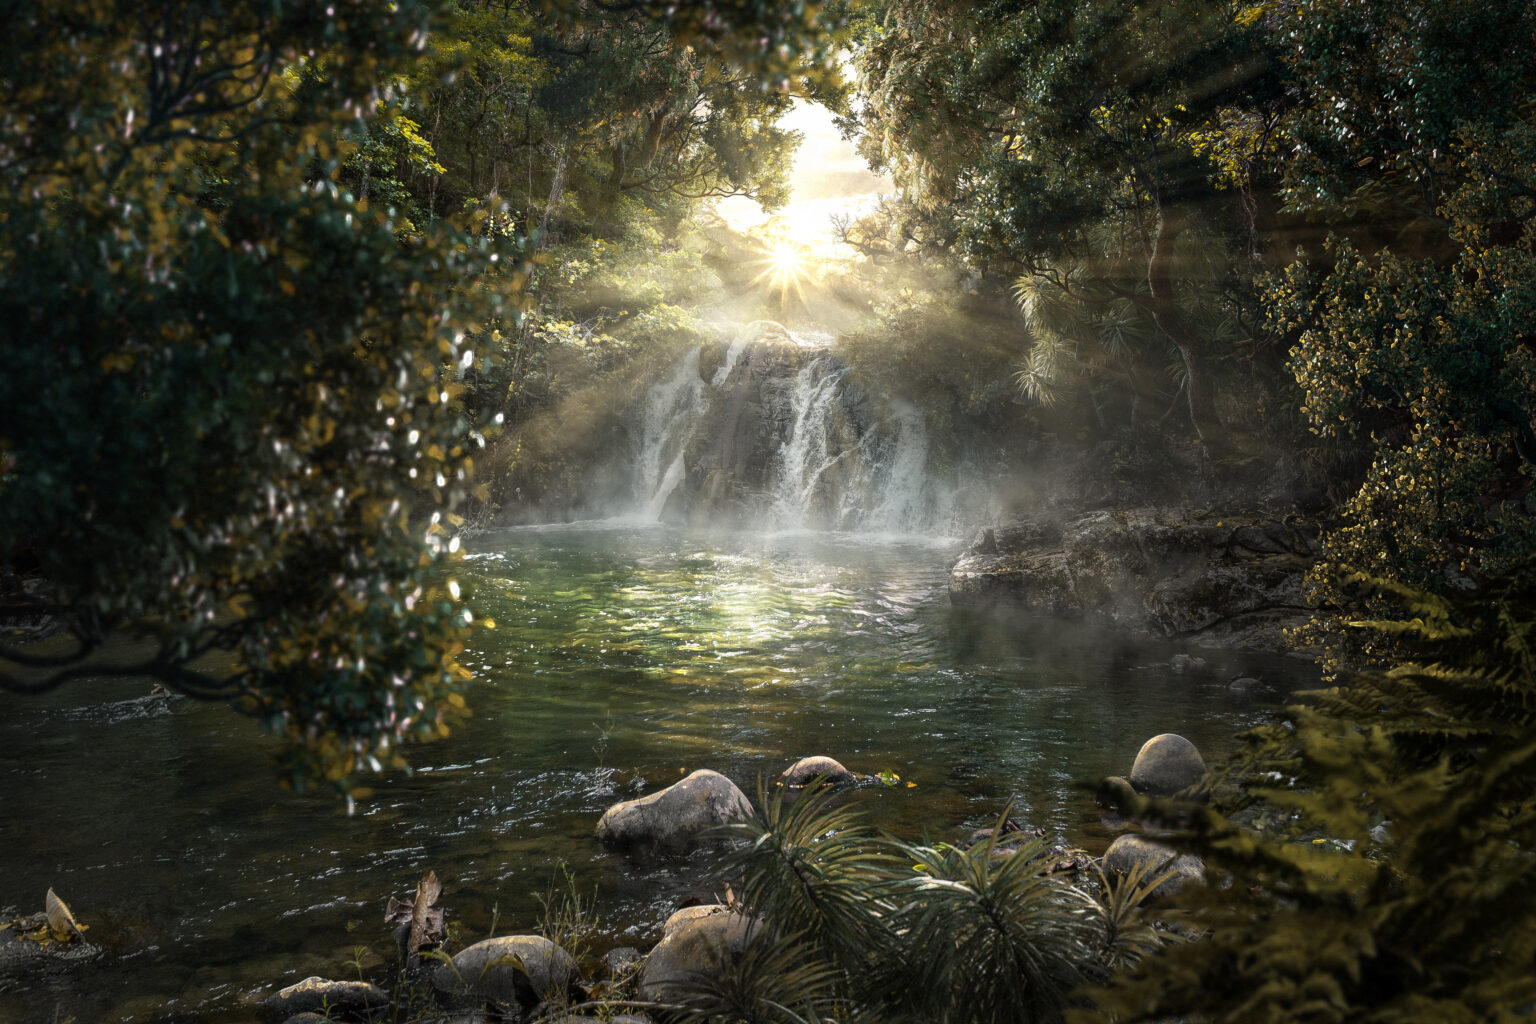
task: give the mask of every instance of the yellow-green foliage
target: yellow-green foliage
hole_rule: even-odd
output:
[[[1206,858],[1208,874],[1228,880],[1210,893],[1191,923],[1207,933],[1194,944],[1168,948],[1147,961],[1143,972],[1100,994],[1100,1009],[1119,1021],[1163,1019],[1184,1012],[1215,1021],[1322,1022],[1496,1021],[1526,1019],[1536,992],[1536,893],[1528,883],[1536,858],[1536,597],[1528,575],[1503,589],[1496,600],[1462,604],[1382,583],[1370,588],[1411,617],[1360,624],[1358,628],[1395,635],[1426,659],[1309,696],[1310,704],[1289,710],[1289,722],[1252,733],[1238,772],[1246,794],[1283,823],[1264,835],[1239,827],[1216,811],[1196,810],[1185,841]]]
[[[501,239],[481,232],[418,234],[403,246],[383,206],[366,207],[329,180],[365,136],[361,117],[378,112],[379,84],[394,80],[429,28],[419,12],[344,1],[329,5],[188,3],[151,14],[119,5],[77,0],[14,11],[0,69],[8,90],[0,122],[0,362],[0,564],[32,564],[53,587],[47,608],[71,634],[64,651],[0,648],[0,685],[28,693],[88,675],[150,676],[193,696],[228,699],[282,739],[285,780],[350,786],[361,769],[397,760],[403,742],[444,735],[470,673],[456,661],[475,625],[451,573],[453,509],[475,486],[458,382],[438,368],[464,372],[479,358],[464,341],[498,297],[472,285]],[[139,634],[146,642],[104,667],[89,660],[112,633]],[[442,510],[429,521],[411,515],[424,504]]]
[[[1536,218],[1536,115],[1530,101],[1536,78],[1522,53],[1536,42],[1536,14],[1528,3],[1460,0],[1409,5],[1375,1],[1297,6],[1277,12],[1275,28],[1296,41],[1287,56],[1302,91],[1280,128],[1294,150],[1285,167],[1285,194],[1293,209],[1336,225],[1325,251],[1296,261],[1270,282],[1267,298],[1274,328],[1297,339],[1289,364],[1305,395],[1302,413],[1326,443],[1366,448],[1371,466],[1326,543],[1312,578],[1334,667],[1352,657],[1380,655],[1385,645],[1340,643],[1336,611],[1349,602],[1336,580],[1360,572],[1438,591],[1472,590],[1536,554],[1536,525],[1529,502],[1536,448],[1530,414],[1536,407]]]

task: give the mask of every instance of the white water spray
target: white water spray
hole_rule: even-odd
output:
[[[689,453],[710,449],[718,438],[699,436],[706,428],[772,437],[770,450],[753,452],[755,483],[740,483],[727,520],[777,529],[858,529],[892,533],[926,532],[944,525],[948,512],[929,473],[927,434],[921,412],[909,406],[865,401],[850,384],[849,369],[821,340],[800,338],[778,324],[763,323],[749,325],[729,346],[707,385],[699,376],[700,352],[693,349],[650,391],[640,406],[630,514],[648,521],[660,520],[690,472]],[[705,501],[706,506],[685,510],[699,519],[718,519],[722,506],[707,506],[707,499],[691,495],[690,502]],[[747,405],[759,419],[744,424],[720,413]],[[780,346],[754,354],[753,345]]]
[[[673,491],[683,478],[685,471],[685,449],[694,423],[705,407],[705,387],[699,375],[699,349],[691,349],[666,378],[649,390],[643,407],[634,492],[641,519],[654,522],[659,519]]]

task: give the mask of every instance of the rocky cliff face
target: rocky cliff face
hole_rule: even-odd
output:
[[[1277,518],[1258,514],[1202,512],[1164,506],[1079,512],[1058,518],[1026,517],[984,532],[951,571],[950,598],[956,604],[1015,604],[1038,614],[1083,619],[1167,638],[1185,637],[1215,645],[1277,650],[1285,648],[1284,629],[1303,623],[1311,612],[1302,588],[1303,576],[1319,553],[1317,524],[1300,517]]]
[[[635,502],[647,517],[678,523],[777,528],[913,530],[927,528],[937,516],[940,498],[926,468],[926,435],[920,415],[879,405],[863,392],[833,349],[803,342],[776,325],[766,325],[754,336],[696,351],[649,394],[639,433]]]
[[[744,524],[760,518],[766,510],[785,514],[813,527],[842,527],[857,499],[852,490],[870,471],[864,460],[865,439],[874,426],[874,414],[846,379],[846,367],[824,349],[803,346],[784,338],[771,337],[700,359],[700,375],[707,385],[704,409],[690,426],[682,478],[664,506],[662,519]]]

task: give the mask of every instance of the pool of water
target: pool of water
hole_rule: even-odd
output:
[[[945,580],[959,547],[950,541],[844,535],[690,533],[618,522],[507,530],[478,537],[461,573],[480,612],[499,622],[466,660],[480,677],[470,696],[473,715],[448,740],[413,751],[416,773],[384,775],[350,818],[332,799],[284,794],[273,782],[270,742],[222,706],[148,694],[147,682],[88,682],[39,699],[0,698],[0,912],[38,911],[51,885],[107,952],[84,967],[0,972],[0,1021],[247,1022],[255,1000],[310,974],[385,980],[394,948],[382,914],[389,895],[406,896],[425,867],[436,871],[460,942],[533,928],[542,894],[564,864],[585,892],[596,890],[603,935],[611,945],[647,945],[676,906],[715,896],[709,854],[647,861],[602,849],[592,837],[597,817],[614,801],[658,790],[698,767],[718,769],[749,792],[805,754],[831,754],[859,773],[896,772],[902,784],[863,788],[851,797],[893,832],[953,840],[989,822],[1011,799],[1017,816],[1097,853],[1110,841],[1082,785],[1126,770],[1145,737],[1177,730],[1212,755],[1231,747],[1235,733],[1272,715],[1272,704],[1224,686],[1234,674],[1259,673],[1282,690],[1316,680],[1310,667],[1286,658],[1210,654],[1203,669],[1177,674],[1169,660],[1184,649],[1012,614],[949,607]]]

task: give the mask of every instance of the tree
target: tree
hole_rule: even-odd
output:
[[[515,7],[479,3],[458,5],[432,38],[409,87],[425,134],[447,165],[447,174],[430,182],[431,208],[450,211],[497,194],[512,204],[526,232],[558,232],[576,226],[596,235],[598,222],[623,218],[615,212],[631,197],[650,210],[676,206],[680,214],[702,199],[745,194],[774,207],[787,197],[787,163],[796,139],[774,124],[790,103],[787,93],[765,88],[754,74],[731,65],[719,52],[681,44],[672,28],[641,10],[594,9],[570,23]]]
[[[1279,131],[1290,152],[1284,183],[1288,204],[1333,229],[1327,248],[1304,254],[1271,281],[1265,295],[1275,327],[1295,340],[1290,366],[1305,395],[1302,410],[1313,430],[1329,443],[1363,447],[1371,467],[1348,502],[1312,578],[1324,609],[1350,605],[1337,580],[1359,572],[1438,592],[1477,590],[1536,553],[1536,532],[1528,510],[1536,443],[1529,418],[1536,403],[1536,170],[1536,73],[1521,53],[1536,42],[1536,13],[1524,3],[1371,3],[1284,7],[1271,25],[1293,71],[1297,100]],[[1381,644],[1343,643],[1334,629],[1334,660],[1380,652]]]
[[[455,661],[473,625],[455,582],[445,576],[446,524],[412,518],[423,502],[449,513],[471,487],[470,445],[445,367],[469,366],[476,357],[460,341],[492,294],[468,288],[497,240],[460,234],[419,235],[401,246],[390,214],[345,194],[330,180],[355,130],[428,29],[427,12],[409,5],[387,12],[369,5],[178,4],[146,22],[136,10],[85,1],[30,8],[0,70],[8,89],[0,156],[5,175],[0,316],[10,327],[0,345],[7,370],[0,392],[0,562],[41,573],[49,591],[11,611],[48,613],[64,626],[70,642],[49,651],[7,644],[0,653],[0,683],[15,693],[40,692],[86,676],[149,676],[186,695],[229,700],[283,739],[286,779],[348,786],[359,767],[394,760],[400,742],[444,734],[468,673]],[[122,632],[134,642],[107,647]]]
[[[1023,270],[1030,294],[1046,291],[1077,304],[1090,324],[1106,304],[1126,304],[1179,354],[1191,423],[1209,447],[1225,444],[1209,369],[1218,355],[1203,319],[1240,319],[1239,304],[1249,274],[1230,250],[1205,260],[1199,249],[1222,245],[1240,222],[1233,193],[1218,186],[1249,175],[1264,146],[1261,137],[1235,129],[1228,111],[1263,109],[1278,88],[1277,68],[1256,21],[1222,4],[1012,3],[958,4],[940,0],[894,0],[874,5],[863,23],[857,62],[863,77],[865,151],[875,164],[891,169],[912,205],[949,210],[957,245],[974,260]],[[1048,385],[1038,360],[1025,381]],[[1036,342],[1049,345],[1066,334],[1059,327]]]
[[[191,697],[227,700],[281,738],[286,780],[351,787],[359,770],[398,759],[401,742],[443,735],[469,675],[456,659],[477,624],[452,573],[454,507],[472,491],[472,455],[479,442],[460,412],[458,376],[484,358],[468,342],[490,317],[512,317],[528,274],[517,239],[492,207],[458,225],[390,209],[373,167],[393,162],[391,181],[434,175],[433,154],[393,91],[409,77],[436,22],[432,5],[175,2],[147,13],[96,0],[74,0],[13,10],[0,68],[5,97],[0,113],[0,319],[8,325],[0,346],[0,566],[46,580],[47,590],[7,593],[3,613],[9,621],[46,613],[65,630],[55,646],[0,645],[0,688],[34,694],[86,676],[150,676]],[[702,47],[717,44],[766,74],[782,74],[809,35],[816,7],[714,2],[668,13],[661,4],[636,4]],[[580,24],[593,10],[569,4],[552,12]],[[497,286],[476,286],[496,262]]]

